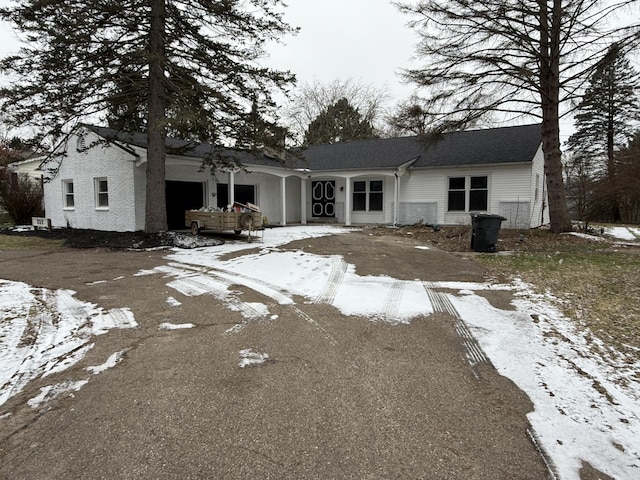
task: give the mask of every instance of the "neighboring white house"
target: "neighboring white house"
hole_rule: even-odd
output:
[[[444,134],[437,142],[428,143],[417,137],[392,138],[313,146],[302,151],[302,157],[283,161],[269,156],[234,152],[234,156],[245,166],[246,171],[229,171],[221,168],[212,176],[210,170],[202,167],[202,159],[219,150],[207,144],[192,145],[178,139],[168,139],[169,153],[166,160],[166,186],[169,229],[184,228],[184,210],[249,202],[260,206],[269,223],[281,225],[314,222],[334,222],[347,225],[364,224],[411,224],[419,222],[443,224],[469,224],[471,212],[499,214],[506,218],[502,228],[533,228],[548,222],[540,124]],[[122,231],[144,230],[146,175],[146,135],[118,132],[104,127],[84,126],[75,130],[40,167],[44,174],[45,210],[53,226]]]
[[[47,157],[41,155],[33,157],[27,159],[14,162],[7,165],[10,171],[19,175],[27,174],[32,180],[40,181],[42,178],[42,172],[38,169],[42,163]]]

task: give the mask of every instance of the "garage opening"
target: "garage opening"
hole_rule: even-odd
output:
[[[204,206],[204,183],[196,182],[166,181],[166,206],[168,227],[170,230],[185,229],[185,210],[198,209]]]
[[[234,184],[234,197],[235,201],[243,204],[250,203],[256,204],[255,185],[250,185]],[[217,186],[217,206],[221,208],[225,208],[230,204],[229,193],[229,188],[228,184],[218,183]]]

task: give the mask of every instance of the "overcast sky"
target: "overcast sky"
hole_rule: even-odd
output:
[[[284,38],[284,44],[271,46],[269,57],[262,62],[271,67],[294,72],[300,83],[311,83],[316,79],[324,84],[337,79],[350,79],[379,88],[386,87],[396,103],[410,95],[412,87],[402,83],[398,73],[400,69],[408,67],[414,51],[416,36],[406,25],[408,18],[400,13],[390,0],[286,0],[285,19],[289,24],[301,29],[297,36]],[[0,56],[9,53],[16,44],[16,38],[8,24],[0,24]],[[9,0],[0,0],[0,5],[9,5]]]
[[[402,83],[399,71],[410,66],[418,37],[405,25],[409,19],[387,0],[288,0],[285,18],[290,25],[300,27],[300,31],[297,36],[288,38],[285,45],[272,47],[269,62],[270,66],[293,71],[301,83],[312,83],[315,78],[324,84],[337,79],[350,79],[379,88],[386,87],[396,102],[408,97],[413,87]]]

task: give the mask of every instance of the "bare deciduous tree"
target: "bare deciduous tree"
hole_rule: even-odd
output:
[[[562,103],[576,98],[598,60],[603,57],[612,41],[617,41],[624,52],[640,42],[639,24],[606,28],[606,20],[622,9],[633,4],[633,0],[622,0],[605,3],[579,0],[501,0],[494,2],[476,2],[465,0],[421,0],[399,4],[400,10],[413,16],[412,27],[417,30],[421,38],[416,55],[424,60],[424,67],[406,71],[406,77],[421,88],[426,99],[422,106],[428,114],[438,119],[435,130],[440,131],[464,128],[495,112],[508,121],[533,116],[541,119],[551,230],[557,233],[571,229],[563,182],[559,127]]]
[[[383,116],[385,105],[389,97],[385,89],[381,89],[355,81],[351,79],[343,80],[338,79],[325,85],[316,80],[312,83],[306,83],[299,86],[291,95],[285,110],[284,117],[293,136],[294,145],[303,145],[305,132],[313,121],[323,112],[333,105],[337,104],[342,99],[346,99],[353,108],[359,112],[362,121],[372,125],[374,130]]]

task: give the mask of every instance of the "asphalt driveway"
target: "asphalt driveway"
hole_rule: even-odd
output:
[[[548,479],[545,463],[529,437],[526,414],[533,407],[525,395],[481,357],[472,362],[456,318],[441,307],[408,323],[392,323],[346,314],[330,304],[294,297],[292,302],[279,302],[241,277],[232,286],[244,305],[268,305],[269,315],[247,322],[246,313],[212,294],[184,295],[169,285],[175,264],[166,251],[121,251],[64,249],[51,252],[0,251],[0,278],[52,289],[72,289],[75,297],[107,309],[128,307],[139,325],[136,329],[114,330],[95,338],[94,345],[81,362],[61,372],[35,380],[0,408],[0,479],[150,478],[175,479],[225,478],[324,479],[328,478],[523,479]],[[387,275],[399,280],[440,281],[482,281],[483,273],[475,263],[432,249],[417,254],[413,240],[353,234],[298,240],[277,250],[340,257],[362,275]],[[33,408],[26,403],[47,384],[90,378],[86,386]],[[114,352],[123,352],[121,362],[97,375],[90,375],[85,368],[103,363]],[[508,292],[487,293],[493,304],[508,305]],[[254,250],[242,250],[229,255],[231,261],[263,247],[257,244]],[[194,328],[159,329],[166,322],[176,325],[190,323]],[[437,304],[438,290],[429,297]]]

